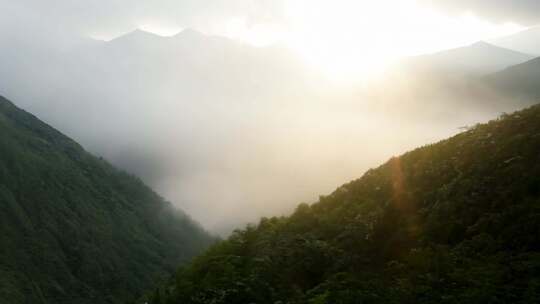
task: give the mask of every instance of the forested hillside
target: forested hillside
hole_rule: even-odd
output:
[[[214,240],[185,214],[176,210],[135,177],[114,168],[102,159],[97,158],[84,151],[78,144],[31,115],[17,108],[10,101],[0,98],[0,304],[35,303],[68,304],[87,303],[123,303],[138,296],[139,291],[153,287],[160,278],[168,276],[175,268],[211,244]]]
[[[150,298],[150,303],[281,303],[310,303],[314,304],[367,303],[540,303],[540,105],[530,108],[472,128],[447,140],[420,148],[390,160],[378,168],[370,170],[361,178],[339,187],[334,193],[322,197],[313,205],[301,204],[291,216],[260,219],[260,223],[235,232],[228,240],[218,243],[187,266],[180,269],[167,285],[155,290]]]

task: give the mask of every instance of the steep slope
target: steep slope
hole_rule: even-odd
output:
[[[489,42],[495,45],[520,52],[536,55],[540,55],[540,27],[536,26],[538,27],[533,27],[515,34],[508,36],[491,40]]]
[[[457,73],[460,75],[478,75],[492,73],[510,66],[524,62],[533,58],[533,56],[508,49],[503,48],[484,42],[478,42],[469,46],[448,50],[433,54],[414,57],[410,60],[409,64],[418,69],[422,70],[443,72],[450,73]]]
[[[186,215],[174,208],[136,178],[114,168],[106,162],[87,153],[76,143],[28,113],[19,109],[6,99],[0,98],[0,303],[16,304],[21,303],[121,303],[137,295],[138,290],[150,288],[152,284],[210,244],[214,240]]]
[[[108,42],[98,42],[95,46],[72,49],[67,52],[43,52],[38,48],[30,50],[18,44],[5,44],[0,61],[1,95],[9,96],[24,108],[62,130],[67,131],[90,151],[103,156],[117,167],[127,169],[172,200],[182,202],[185,210],[214,231],[227,233],[237,220],[247,221],[260,217],[259,210],[268,208],[262,200],[270,188],[268,184],[283,180],[275,177],[275,168],[285,168],[280,176],[288,175],[290,171],[286,164],[269,164],[270,157],[261,156],[269,145],[281,145],[271,136],[254,136],[258,134],[278,133],[283,125],[283,109],[290,113],[303,109],[315,99],[310,79],[319,77],[304,67],[304,62],[291,51],[276,47],[252,47],[231,39],[212,36],[188,30],[171,37],[162,37],[146,33],[135,32]],[[247,214],[235,214],[234,219],[222,215],[230,210],[214,206],[216,201],[223,202],[222,206],[239,205]],[[257,191],[239,181],[246,173],[245,168],[255,168],[252,181],[259,185]],[[200,191],[187,185],[200,185],[213,191]],[[229,163],[225,170],[214,170],[219,164]],[[325,181],[313,181],[308,187],[317,187]],[[287,183],[292,191],[299,192],[300,187]],[[276,214],[291,205],[276,207]],[[229,144],[250,141],[249,145]],[[261,167],[267,167],[267,172],[260,172]],[[247,208],[257,203],[257,208]],[[305,190],[307,196],[313,191]],[[173,187],[180,183],[184,187]]]
[[[540,98],[540,58],[536,58],[521,64],[510,67],[504,70],[488,76],[486,78],[487,84],[503,94],[517,98],[529,103],[538,101]]]
[[[152,299],[157,303],[250,303],[539,303],[540,293],[540,105],[477,126],[445,141],[426,146],[392,159],[377,169],[370,170],[361,178],[344,185],[312,205],[303,204],[289,217],[262,219],[258,225],[239,230],[229,239],[216,245],[185,268],[181,269],[170,284],[154,292]]]

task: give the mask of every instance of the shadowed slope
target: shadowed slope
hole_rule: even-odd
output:
[[[174,208],[136,178],[114,168],[106,162],[87,153],[75,142],[31,115],[17,108],[10,102],[0,96],[0,232],[0,303],[121,303],[135,296],[139,290],[151,287],[153,282],[166,275],[179,264],[186,261],[211,243],[213,239],[187,216]]]

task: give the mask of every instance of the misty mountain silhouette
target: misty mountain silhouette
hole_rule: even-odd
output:
[[[451,73],[455,73],[459,75],[479,75],[492,73],[513,65],[525,62],[535,57],[534,56],[503,48],[484,42],[478,42],[468,46],[443,51],[433,54],[419,56],[412,58],[409,63],[415,68],[424,70]]]
[[[205,40],[211,38],[219,38],[216,36],[212,36],[206,35],[192,28],[188,28],[181,31],[174,35],[170,36],[163,36],[140,29],[136,29],[132,31],[125,34],[119,36],[111,40],[106,42],[110,44],[129,43],[145,43],[152,44],[169,42],[174,41],[182,41],[180,40],[190,41]],[[224,37],[218,37],[224,41],[228,40],[232,42],[233,40],[228,39]]]
[[[120,36],[113,39],[109,41],[109,43],[113,42],[115,43],[129,41],[135,41],[139,42],[143,41],[147,41],[150,39],[154,39],[156,40],[166,38],[168,37],[163,37],[156,34],[139,29],[136,29],[132,31]]]
[[[196,30],[192,28],[187,28],[172,36],[172,38],[177,39],[200,39],[202,38],[209,37],[199,31]]]
[[[471,87],[483,83],[484,75],[510,94],[534,94],[537,62],[529,55],[481,42],[465,47],[407,59],[407,76],[398,82],[390,80],[375,91],[337,90],[290,52],[280,47],[255,48],[231,39],[206,35],[189,29],[167,38],[138,29],[108,42],[96,41],[66,52],[15,47],[5,48],[0,75],[10,96],[18,96],[23,104],[97,151],[102,151],[116,164],[168,189],[167,197],[187,198],[197,217],[207,216],[208,222],[223,230],[222,213],[229,212],[228,224],[247,219],[262,210],[271,214],[281,214],[291,199],[302,197],[335,179],[365,166],[376,154],[393,152],[419,138],[452,133],[465,119],[499,112],[490,95]],[[174,296],[204,295],[212,299],[234,298],[231,302],[246,303],[297,298],[299,303],[337,303],[340,296],[376,302],[386,295],[398,302],[449,282],[456,283],[455,298],[468,292],[472,303],[483,302],[503,281],[511,290],[536,295],[535,283],[519,281],[506,272],[492,274],[493,267],[513,262],[497,256],[511,238],[529,246],[515,231],[502,231],[512,225],[499,225],[499,209],[492,210],[487,189],[504,197],[501,174],[524,182],[523,193],[515,186],[510,194],[521,209],[525,193],[535,201],[537,180],[524,178],[521,173],[537,174],[530,151],[537,152],[536,123],[538,107],[476,129],[445,142],[404,155],[405,176],[415,182],[407,195],[427,210],[410,209],[402,216],[392,209],[392,161],[362,178],[311,207],[302,205],[292,217],[263,220],[257,228],[247,228],[196,260],[186,273],[180,272],[176,286],[182,293]],[[78,144],[3,99],[0,103],[0,197],[3,201],[0,243],[0,297],[20,302],[86,303],[119,302],[151,286],[163,275],[213,240],[183,213],[177,213],[141,181],[88,154]],[[401,248],[412,249],[408,232],[418,232],[407,222],[423,218],[424,238],[411,240],[421,251],[399,255]],[[406,285],[395,287],[377,275],[395,270]],[[461,249],[471,253],[482,247],[498,249],[497,254],[461,255]],[[536,262],[527,252],[515,251],[525,263]],[[517,102],[510,98],[505,109],[515,109]],[[376,235],[363,233],[379,224]],[[350,266],[369,277],[347,272]],[[465,221],[471,213],[478,226]],[[442,299],[444,295],[433,293],[430,299]],[[460,264],[446,257],[458,255]],[[160,289],[165,298],[172,289]],[[501,214],[504,220],[516,215]],[[422,286],[417,291],[406,286]],[[497,227],[504,233],[499,240]],[[399,272],[402,266],[411,272]]]
[[[180,51],[178,48],[193,48],[197,47],[208,48],[212,48],[218,50],[225,50],[229,47],[247,47],[246,45],[237,41],[223,37],[204,34],[194,29],[187,28],[172,36],[162,36],[139,29],[137,29],[106,42],[107,45],[112,46],[130,48],[134,51],[138,49],[158,50],[162,52],[174,53]]]
[[[509,99],[521,99],[522,104],[523,103],[537,102],[540,98],[540,58],[535,58],[535,59],[508,68],[502,71],[492,74],[485,78],[488,84],[502,94],[507,95]]]

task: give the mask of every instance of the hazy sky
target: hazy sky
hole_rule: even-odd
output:
[[[264,24],[282,24],[291,21],[288,15],[290,7],[301,5],[303,13],[309,14],[311,10],[330,5],[336,9],[354,7],[369,7],[380,1],[355,1],[339,0],[335,1],[273,0],[163,0],[157,1],[135,0],[113,0],[77,1],[55,0],[48,1],[32,0],[21,0],[17,1],[1,0],[3,11],[7,8],[16,15],[6,13],[4,17],[29,21],[46,21],[51,25],[66,27],[88,33],[100,33],[107,35],[116,32],[126,31],[131,28],[147,24],[153,24],[158,27],[196,27],[205,30],[221,27],[233,18],[243,19],[248,27]],[[419,0],[415,1],[406,1],[409,5],[419,4],[441,10],[441,12],[459,16],[465,12],[471,12],[480,17],[495,22],[512,22],[532,26],[540,21],[540,3],[534,0],[517,0],[513,1],[503,0]],[[391,12],[404,0],[393,0],[386,5],[386,11],[391,17]],[[356,11],[357,15],[362,16],[362,11]],[[323,20],[323,24],[334,20]],[[26,26],[22,22],[18,26]]]
[[[484,120],[500,110],[495,108],[489,113],[454,104],[456,96],[439,88],[422,96],[406,93],[412,83],[407,81],[384,98],[377,99],[344,80],[359,80],[365,75],[375,75],[396,57],[435,51],[515,32],[540,20],[540,10],[536,1],[379,0],[375,1],[333,0],[168,0],[164,1],[120,0],[16,0],[0,0],[0,93],[75,139],[91,151],[140,176],[160,193],[214,231],[223,232],[260,216],[287,213],[299,202],[313,200],[396,154],[455,133],[460,126]],[[167,39],[141,33],[106,43],[83,38],[93,37],[108,40],[138,28],[168,37],[186,28],[195,28],[207,34],[234,38],[225,39],[196,34]],[[260,47],[270,43],[277,43],[279,47]],[[326,81],[328,76],[339,83]]]
[[[49,1],[29,0],[11,1],[1,0],[0,5],[4,14],[0,26],[11,31],[17,27],[27,30],[59,32],[71,31],[96,38],[109,39],[138,28],[164,35],[170,35],[190,26],[208,34],[215,34],[242,40],[255,45],[263,45],[279,42],[287,45],[299,52],[306,61],[335,75],[355,73],[361,70],[368,71],[379,70],[397,57],[441,50],[512,33],[536,23],[539,19],[540,12],[538,1],[511,1],[387,0],[368,1],[346,0],[327,1],[323,0],[164,0],[160,1],[118,0],[75,1],[55,0]]]
[[[495,22],[505,22],[510,21],[519,23],[527,26],[531,26],[540,23],[540,2],[535,0],[420,0],[424,3],[435,6],[447,11],[452,14],[458,14],[464,11],[471,11],[478,15]]]

